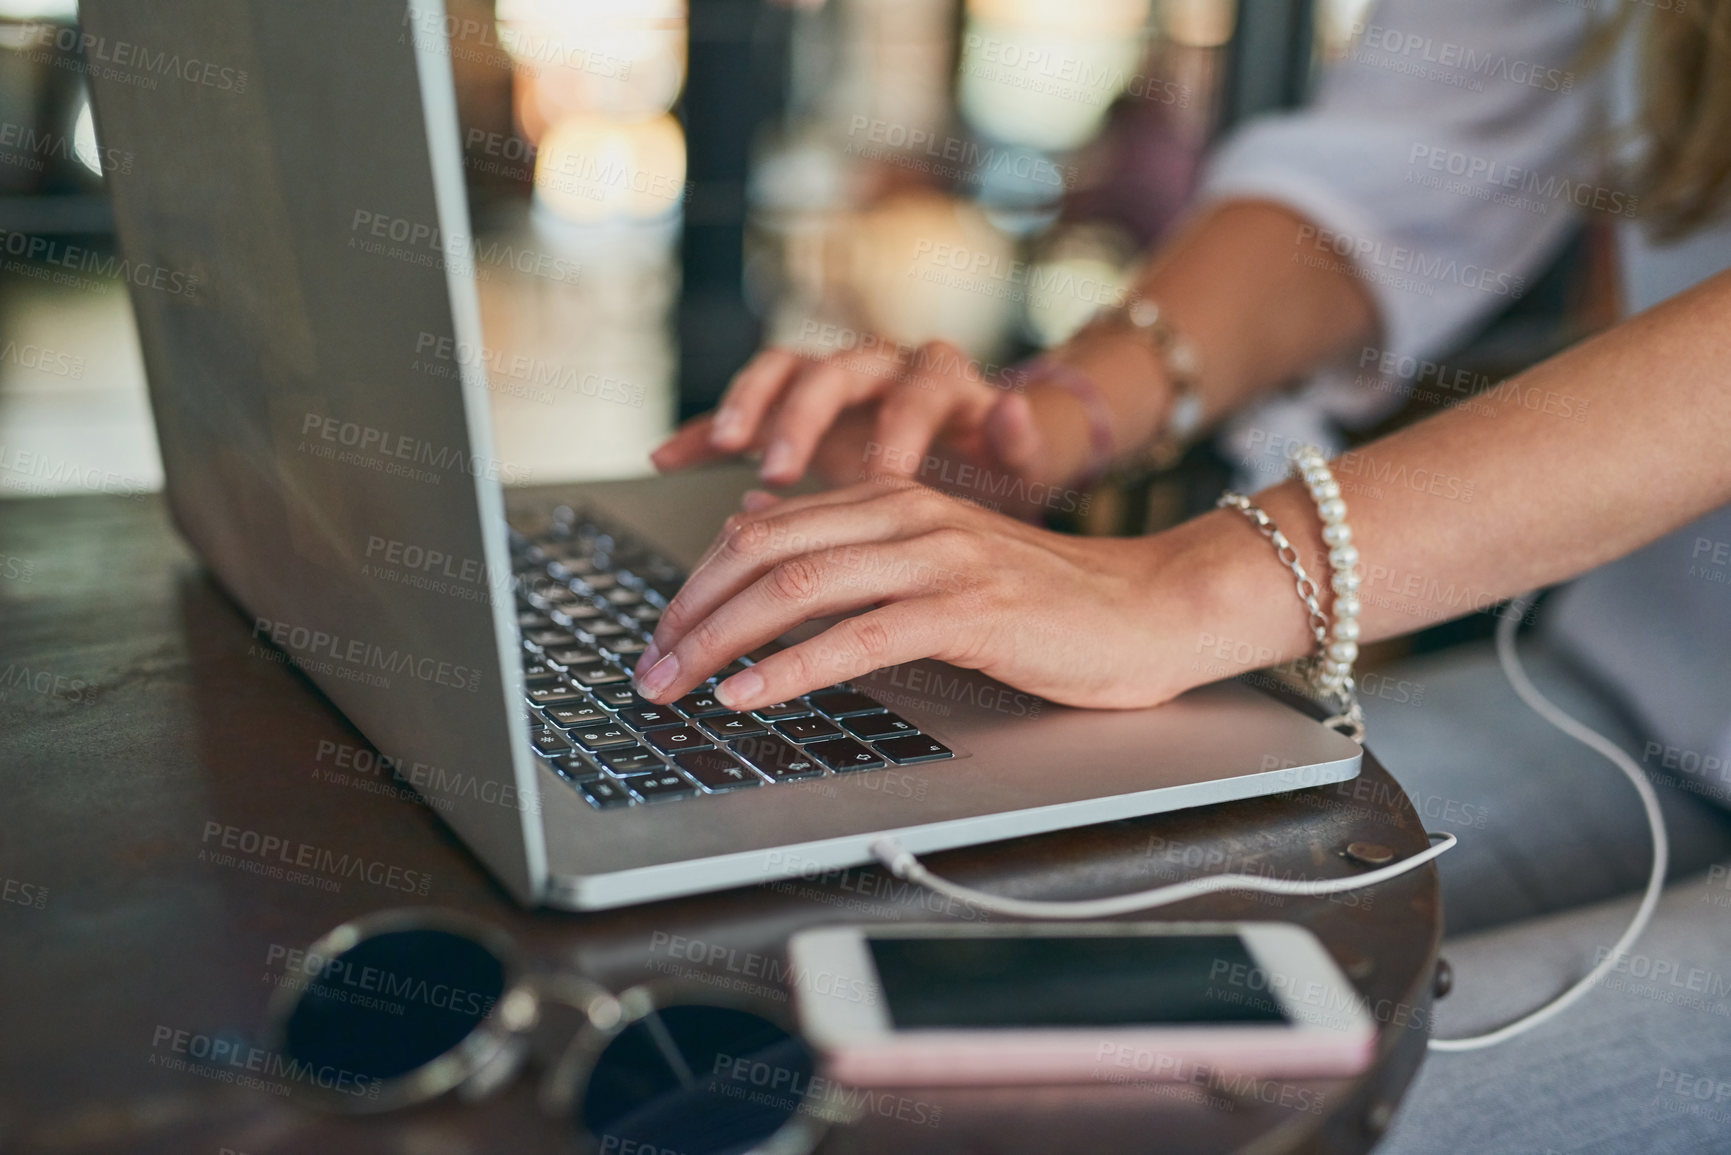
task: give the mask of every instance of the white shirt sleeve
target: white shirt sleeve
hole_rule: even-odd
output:
[[[1291,259],[1352,269],[1369,291],[1379,311],[1382,339],[1376,355],[1419,358],[1439,354],[1524,293],[1560,245],[1582,206],[1621,211],[1605,200],[1623,195],[1593,185],[1591,133],[1601,122],[1602,76],[1584,74],[1579,58],[1589,29],[1589,9],[1563,0],[1380,0],[1367,13],[1347,57],[1330,68],[1313,103],[1301,111],[1254,120],[1223,142],[1201,187],[1203,200],[1260,199],[1284,203],[1313,222]]]

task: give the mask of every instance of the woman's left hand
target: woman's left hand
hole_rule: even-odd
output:
[[[891,665],[927,657],[983,672],[1022,691],[1073,706],[1130,708],[1158,704],[1198,682],[1181,649],[1208,616],[1203,606],[1185,603],[1182,557],[1171,535],[1139,539],[1076,538],[1033,527],[916,484],[875,482],[783,501],[757,492],[728,523],[664,614],[637,668],[640,693],[664,703],[694,690],[718,669],[811,619],[861,612],[728,678],[716,691],[721,703],[739,711],[756,709]]]

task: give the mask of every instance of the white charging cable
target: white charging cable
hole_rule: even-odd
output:
[[[1293,896],[1321,896],[1377,885],[1425,865],[1457,844],[1454,834],[1430,832],[1435,844],[1415,855],[1362,874],[1331,880],[1287,880],[1237,873],[1206,876],[1148,890],[1087,900],[1023,900],[984,892],[937,876],[891,837],[879,838],[870,847],[873,856],[897,877],[991,912],[1012,917],[1054,920],[1099,919],[1154,908],[1221,891],[1250,891]],[[1519,697],[1551,725],[1609,758],[1634,783],[1645,807],[1654,842],[1653,870],[1641,905],[1625,933],[1600,964],[1556,999],[1518,1020],[1483,1035],[1454,1039],[1431,1039],[1431,1050],[1468,1051],[1496,1045],[1556,1016],[1580,998],[1622,959],[1646,926],[1662,889],[1669,849],[1656,794],[1635,763],[1612,742],[1578,722],[1540,695],[1521,667],[1514,646],[1514,627],[1531,603],[1531,594],[1511,600],[1497,629],[1496,646],[1504,671]]]
[[[1617,966],[1647,926],[1661,896],[1668,865],[1668,839],[1658,798],[1649,780],[1629,755],[1611,741],[1564,712],[1536,689],[1521,666],[1515,646],[1515,628],[1532,603],[1532,593],[1510,600],[1496,629],[1496,648],[1503,671],[1519,697],[1550,725],[1605,757],[1627,777],[1643,803],[1653,845],[1651,870],[1643,898],[1627,928],[1605,957],[1575,984],[1541,1007],[1495,1030],[1480,1035],[1449,1039],[1432,1039],[1428,1046],[1438,1052],[1466,1052],[1494,1046],[1517,1036],[1557,1016],[1580,999]]]

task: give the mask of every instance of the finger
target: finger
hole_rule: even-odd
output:
[[[741,504],[744,512],[748,514],[757,513],[776,506],[781,503],[783,499],[774,494],[760,490],[751,490],[743,495]]]
[[[804,557],[823,556],[843,547],[867,547],[916,536],[931,529],[949,503],[927,490],[928,498],[902,499],[898,494],[881,494],[872,500],[841,506],[822,506],[748,519],[739,525],[702,566],[691,575],[659,619],[650,645],[638,663],[645,672],[723,605],[774,569]]]
[[[868,447],[868,456],[875,450],[883,470],[893,475],[912,476],[920,468],[930,447],[944,429],[953,425],[973,430],[981,424],[998,396],[990,387],[971,383],[953,375],[924,372],[911,376],[895,388],[883,401],[874,433],[875,446]]]
[[[773,498],[776,509],[782,513],[791,513],[802,510],[862,501],[892,491],[889,484],[868,482],[819,493],[787,498],[774,498],[766,493],[762,496]],[[750,520],[755,511],[746,510],[728,517],[717,535],[687,575],[687,582],[698,575],[709,563],[733,533]],[[914,483],[901,483],[908,487]]]
[[[710,675],[741,654],[754,650],[806,621],[851,611],[885,600],[896,599],[929,589],[928,576],[909,563],[905,546],[852,546],[799,555],[777,564],[695,622],[663,650],[663,656],[640,678],[639,693],[653,701],[670,701],[700,686]]]
[[[772,484],[790,484],[802,476],[820,440],[831,428],[842,410],[880,387],[880,382],[854,374],[832,362],[813,366],[783,391],[781,406],[770,423],[765,454],[760,474],[765,482]]]
[[[666,472],[685,468],[732,455],[732,451],[716,448],[711,441],[714,414],[706,414],[689,421],[650,453],[650,460],[657,469]]]
[[[748,711],[864,675],[872,671],[925,657],[939,656],[949,635],[957,626],[938,599],[920,598],[902,601],[845,620],[809,640],[776,653],[723,681],[716,689],[717,700],[735,711]]]
[[[984,422],[985,439],[992,453],[1011,473],[1027,475],[1037,463],[1043,447],[1041,435],[1026,397],[1016,393],[1006,393],[991,409]]]
[[[753,441],[765,416],[785,388],[808,361],[790,350],[772,348],[762,351],[736,375],[726,391],[717,410],[710,435],[712,444],[718,449],[737,453]]]

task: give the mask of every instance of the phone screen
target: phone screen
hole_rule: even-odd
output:
[[[1147,935],[1139,936],[896,938],[868,939],[893,1027],[974,1029],[1289,1022],[1241,938],[1236,935]]]

